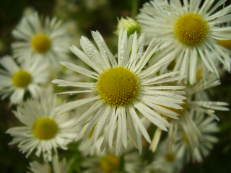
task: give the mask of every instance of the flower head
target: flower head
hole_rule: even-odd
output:
[[[48,68],[47,64],[42,61],[41,59],[37,59],[34,61],[28,60],[27,62],[21,63],[19,66],[12,57],[6,56],[0,60],[0,64],[4,69],[0,71],[0,78],[2,79],[0,85],[0,94],[1,94],[3,98],[10,96],[10,99],[11,103],[17,104],[23,101],[25,93],[29,92],[32,97],[34,98],[38,97],[39,94],[43,85],[44,85],[48,82],[49,78]]]
[[[198,65],[202,64],[203,69],[207,71],[212,72],[219,78],[219,65],[223,64],[224,69],[229,70],[231,69],[230,62],[229,51],[217,44],[217,40],[230,40],[231,36],[228,31],[230,31],[230,25],[226,25],[229,21],[229,17],[226,17],[230,14],[231,5],[224,8],[220,8],[226,0],[221,3],[214,0],[190,0],[181,2],[180,0],[172,1],[165,1],[153,0],[150,2],[145,4],[138,17],[138,22],[142,25],[142,30],[147,36],[148,40],[154,40],[162,46],[166,55],[171,54],[174,59],[174,70],[179,70],[182,76],[186,76],[186,79],[193,85],[196,81],[196,74],[198,70]],[[168,65],[172,64],[170,60]]]
[[[43,156],[44,159],[50,161],[52,157],[53,152],[58,148],[66,149],[66,145],[71,142],[76,138],[76,129],[75,125],[72,120],[68,116],[67,114],[63,114],[56,110],[57,102],[56,98],[51,94],[45,91],[38,99],[34,100],[29,100],[24,103],[20,105],[15,113],[16,116],[24,126],[10,128],[7,132],[14,137],[11,144],[17,144],[21,152],[25,153],[28,157],[33,151],[38,156]]]
[[[50,19],[48,18],[43,18],[39,17],[37,13],[33,13],[31,14],[26,14],[13,32],[14,38],[15,36],[16,41],[13,45],[13,49],[16,57],[22,62],[32,58],[41,58],[45,61],[52,65],[57,65],[60,60],[67,58],[67,52],[70,41],[69,37],[66,30],[62,25],[60,21],[55,18]]]
[[[143,36],[138,38],[137,34],[131,35],[128,39],[127,32],[121,31],[119,35],[118,48],[118,55],[114,56],[109,50],[99,32],[91,32],[95,42],[94,44],[84,37],[81,38],[80,43],[82,50],[73,46],[71,49],[74,54],[85,63],[89,67],[84,67],[67,62],[61,63],[66,67],[84,76],[91,78],[91,82],[77,82],[62,80],[56,80],[52,81],[62,87],[73,87],[74,91],[68,91],[67,94],[82,93],[88,93],[87,97],[79,100],[70,102],[61,106],[60,111],[68,111],[85,105],[89,105],[89,109],[80,116],[77,121],[86,137],[93,132],[90,136],[96,141],[99,137],[103,136],[103,143],[117,154],[122,152],[128,145],[131,141],[140,151],[142,147],[141,136],[144,136],[146,140],[150,142],[150,138],[148,133],[141,120],[144,117],[163,130],[167,130],[169,124],[167,120],[161,116],[161,112],[169,111],[168,117],[173,118],[177,118],[177,113],[165,109],[164,106],[180,109],[183,98],[183,86],[172,86],[169,82],[178,80],[178,73],[174,72],[161,75],[157,75],[158,70],[166,63],[167,57],[146,69],[146,65],[159,46],[151,43],[146,50]]]

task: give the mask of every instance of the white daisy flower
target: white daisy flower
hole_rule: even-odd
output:
[[[193,112],[192,114],[204,115],[207,115],[214,119],[219,120],[219,119],[216,115],[216,111],[227,111],[229,110],[228,105],[228,103],[219,101],[212,101],[210,100],[208,95],[206,92],[207,89],[217,86],[220,84],[219,80],[210,75],[208,75],[206,80],[199,80],[197,84],[192,85],[188,85],[185,90],[186,96],[183,104],[181,106],[184,108],[179,110],[167,107],[166,108],[177,113],[182,117],[186,116],[187,118],[187,114],[191,114]],[[156,151],[158,145],[161,138],[162,132],[161,128],[157,128],[154,134],[152,142],[150,146],[150,147],[152,151]],[[187,129],[187,125],[185,125],[186,130]],[[164,117],[167,114],[163,114]]]
[[[108,155],[104,155],[96,157],[89,158],[85,160],[82,164],[83,168],[87,169],[83,172],[85,173],[117,173],[120,169],[121,171],[121,161],[120,157],[118,157],[112,154],[106,154]]]
[[[152,162],[148,164],[143,168],[145,170],[142,172],[147,173],[157,172],[160,173],[171,173],[180,172],[183,166],[183,161],[181,157],[180,159],[177,155],[176,147],[172,145],[168,145],[168,140],[164,140],[160,145],[160,147],[155,156]]]
[[[106,144],[118,154],[127,147],[130,140],[141,150],[142,146],[141,137],[143,136],[150,143],[150,138],[141,120],[144,117],[161,129],[166,131],[169,125],[168,121],[161,116],[161,112],[169,112],[168,117],[175,119],[177,114],[164,108],[164,106],[177,109],[181,109],[181,104],[184,97],[182,96],[184,87],[180,86],[170,86],[169,82],[180,80],[177,72],[168,73],[161,75],[156,74],[169,57],[167,56],[157,63],[145,69],[145,66],[158,48],[151,43],[145,50],[143,36],[139,37],[135,34],[128,38],[127,33],[121,31],[119,35],[118,48],[118,56],[113,56],[106,45],[101,35],[97,31],[92,33],[96,46],[86,38],[82,36],[80,43],[82,50],[74,46],[71,49],[73,53],[87,65],[89,66],[89,69],[72,63],[65,62],[61,63],[68,68],[80,74],[92,79],[92,82],[77,82],[62,80],[54,80],[53,82],[63,87],[74,87],[74,91],[67,91],[66,94],[75,94],[88,93],[86,98],[70,102],[60,107],[60,111],[68,111],[87,104],[90,108],[80,116],[77,121],[87,136],[93,131],[92,138],[96,140],[99,136],[103,136]]]
[[[60,161],[59,161],[57,157],[54,157],[52,160],[51,164],[47,162],[46,162],[42,164],[36,161],[30,163],[29,171],[30,169],[29,173],[52,173],[50,172],[57,173],[68,173],[68,170],[69,168],[65,159],[64,159]]]
[[[29,100],[24,103],[17,108],[15,115],[24,126],[14,127],[11,128],[6,132],[13,136],[12,144],[16,144],[21,152],[26,153],[27,158],[32,152],[35,152],[36,156],[43,156],[44,160],[50,161],[52,158],[52,153],[56,152],[57,148],[67,149],[67,144],[73,141],[76,137],[76,128],[73,120],[68,117],[68,115],[60,112],[56,110],[57,102],[57,98],[47,91],[36,100]]]
[[[29,15],[25,15],[19,24],[13,32],[14,37],[17,41],[12,45],[15,56],[21,61],[25,61],[29,58],[34,58],[32,59],[41,58],[45,61],[48,61],[51,65],[55,65],[59,64],[59,61],[67,58],[67,52],[70,45],[70,40],[66,30],[64,26],[62,26],[61,22],[55,18],[49,19],[51,18],[43,18],[39,17],[37,13],[34,13]]]
[[[212,148],[214,143],[216,143],[218,140],[215,134],[219,131],[217,123],[214,119],[213,117],[204,116],[204,114],[196,112],[191,111],[186,113],[188,114],[184,114],[180,120],[176,123],[172,124],[170,136],[172,143],[171,145],[174,145],[177,149],[177,156],[181,158],[185,158],[185,161],[195,161],[199,162],[203,161],[203,158],[207,156]]]
[[[25,62],[20,65],[17,64],[13,58],[9,56],[4,56],[0,61],[0,65],[4,68],[1,70],[0,68],[0,81],[1,79],[0,88],[0,93],[2,96],[2,98],[6,98],[6,97],[10,96],[10,102],[15,104],[18,103],[22,102],[25,94],[28,91],[31,95],[34,98],[39,97],[38,96],[41,91],[42,85],[46,84],[48,82],[49,78],[48,67],[46,63],[45,63],[41,60],[37,59],[33,61],[29,61]]]
[[[122,171],[129,173],[138,173],[141,169],[141,159],[140,155],[136,152],[132,152],[125,154],[123,157],[119,157],[112,154],[107,154],[96,157],[92,157],[85,160],[82,165],[86,170],[82,172],[87,173],[118,173]]]
[[[227,32],[231,30],[230,25],[221,25],[230,21],[231,5],[221,9],[218,9],[228,0],[222,0],[218,1],[212,0],[184,0],[181,4],[180,0],[165,1],[165,3],[159,0],[154,0],[149,3],[145,4],[138,17],[138,21],[141,23],[143,32],[147,35],[147,38],[153,39],[160,44],[165,50],[166,55],[170,55],[175,58],[175,70],[180,70],[182,77],[186,75],[191,84],[196,83],[196,77],[197,65],[202,63],[205,69],[216,74],[218,77],[218,65],[216,62],[218,61],[224,65],[225,69],[230,71],[230,58],[227,50],[221,46],[217,44],[217,40],[231,40],[231,35]]]

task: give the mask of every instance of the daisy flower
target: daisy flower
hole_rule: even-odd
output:
[[[169,140],[164,140],[160,145],[160,147],[155,156],[152,162],[146,165],[143,172],[146,173],[158,172],[159,173],[171,173],[180,172],[183,166],[183,162],[181,157],[180,159],[177,155],[176,147],[172,145],[169,148],[168,141]]]
[[[92,157],[85,160],[82,165],[87,170],[83,172],[86,173],[118,173],[122,171],[129,173],[138,173],[141,169],[141,159],[139,153],[135,152],[131,152],[126,154],[122,157],[119,157],[112,154],[107,154],[96,157]]]
[[[219,8],[228,0],[222,0],[218,1],[212,0],[185,0],[182,2],[179,0],[165,1],[165,3],[159,0],[153,0],[152,2],[146,3],[138,16],[138,20],[142,27],[143,32],[147,35],[147,38],[154,39],[164,48],[166,55],[170,55],[175,58],[175,63],[174,70],[180,70],[182,76],[187,76],[187,80],[192,84],[196,82],[196,77],[197,65],[202,63],[204,68],[209,71],[214,73],[219,76],[217,68],[219,64],[215,62],[222,63],[225,69],[230,71],[230,58],[227,50],[218,44],[217,45],[217,40],[231,40],[231,35],[227,32],[231,30],[230,25],[221,25],[230,21],[231,5],[224,8]]]
[[[71,51],[89,67],[88,68],[67,62],[61,64],[72,70],[93,80],[90,82],[77,82],[56,79],[52,81],[62,87],[73,87],[74,91],[67,91],[66,94],[75,94],[88,93],[87,97],[74,101],[69,102],[59,107],[59,109],[64,112],[86,105],[90,108],[78,118],[77,122],[85,132],[85,136],[89,136],[93,131],[92,138],[96,140],[99,136],[103,136],[106,144],[118,153],[127,148],[128,141],[134,141],[140,150],[142,146],[141,143],[142,135],[150,143],[150,138],[141,120],[144,117],[161,129],[166,131],[169,125],[168,121],[160,115],[161,112],[169,112],[168,116],[171,118],[177,118],[177,114],[163,107],[169,107],[177,109],[181,109],[180,105],[184,97],[180,94],[183,94],[183,86],[171,86],[168,82],[180,80],[177,72],[168,73],[161,75],[156,74],[169,57],[167,56],[157,63],[145,69],[145,66],[158,48],[158,45],[151,44],[145,49],[144,40],[143,36],[138,38],[136,33],[128,38],[126,32],[121,31],[119,35],[118,46],[118,52],[117,56],[113,56],[106,45],[101,35],[97,32],[92,32],[92,34],[95,44],[83,36],[80,40],[82,50],[74,46],[71,47]]]
[[[120,157],[114,156],[116,155],[109,154],[101,156],[89,158],[85,160],[82,164],[83,167],[87,169],[83,172],[86,173],[115,173],[119,172],[120,169],[121,171],[121,161]]]
[[[28,61],[18,65],[13,58],[9,56],[5,56],[0,60],[0,64],[2,67],[2,69],[0,69],[0,81],[1,79],[0,88],[0,93],[2,96],[2,98],[6,98],[6,97],[10,96],[10,102],[14,104],[22,102],[25,95],[27,91],[30,93],[33,98],[39,97],[38,96],[41,91],[42,85],[47,83],[49,78],[48,67],[46,63],[45,63],[41,60],[37,59],[33,61]]]
[[[220,84],[219,80],[210,75],[207,75],[207,80],[204,80],[200,79],[196,84],[192,85],[186,85],[185,92],[185,96],[186,96],[183,104],[180,105],[184,108],[182,109],[174,109],[167,107],[166,108],[177,113],[180,117],[181,120],[183,116],[188,117],[187,114],[191,114],[192,111],[194,113],[192,114],[197,114],[198,116],[203,115],[207,115],[211,117],[213,119],[219,120],[219,119],[216,114],[216,111],[227,111],[229,110],[228,105],[228,103],[219,101],[211,101],[207,93],[206,92],[207,89],[217,86]],[[152,142],[150,146],[150,147],[152,151],[156,151],[159,142],[162,135],[162,129],[158,128],[157,128],[154,133]],[[189,125],[185,125],[184,127],[186,130]],[[163,114],[164,117],[167,114]],[[196,131],[193,132],[196,133]],[[177,121],[179,120],[174,120]]]
[[[172,141],[171,145],[174,145],[177,149],[177,156],[181,158],[185,158],[185,161],[191,161],[202,162],[204,157],[206,157],[209,153],[213,146],[218,140],[214,133],[219,133],[219,129],[217,123],[214,119],[213,117],[209,117],[204,115],[205,114],[199,114],[199,112],[195,112],[191,111],[184,115],[182,117],[177,123],[173,124],[172,123],[171,132],[169,137],[170,137]]]
[[[7,133],[13,137],[11,144],[16,144],[21,152],[26,154],[27,158],[34,151],[37,157],[43,156],[44,160],[49,161],[52,159],[52,154],[56,152],[57,148],[67,149],[67,144],[73,141],[76,137],[76,129],[75,125],[72,120],[66,114],[59,112],[56,108],[57,104],[57,100],[55,96],[48,92],[44,92],[38,99],[34,100],[29,100],[19,106],[14,114],[23,125],[18,127],[13,127],[8,129]]]
[[[192,86],[188,86],[186,89],[186,96],[185,103],[181,106],[185,109],[175,111],[179,113],[180,117],[179,119],[172,122],[169,131],[169,136],[168,138],[170,147],[175,146],[178,148],[176,149],[178,157],[186,157],[187,161],[192,160],[200,162],[209,152],[213,144],[218,140],[214,137],[214,133],[218,131],[217,122],[215,121],[220,119],[216,116],[216,111],[228,111],[229,109],[227,108],[228,104],[224,102],[216,101],[211,101],[208,95],[205,91],[210,88],[219,85],[220,83],[217,79],[210,75],[211,76],[207,76],[207,80],[201,80],[196,84]]]
[[[69,37],[66,30],[62,25],[60,21],[55,18],[49,19],[51,18],[43,18],[39,17],[37,13],[34,13],[29,15],[25,15],[19,24],[13,32],[13,35],[17,41],[12,45],[15,56],[21,61],[25,61],[29,58],[34,58],[32,59],[41,58],[45,61],[47,61],[52,65],[57,65],[61,59],[67,58],[66,54],[68,50],[69,44],[70,44]]]

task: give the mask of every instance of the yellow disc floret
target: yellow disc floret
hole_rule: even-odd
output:
[[[231,50],[231,40],[219,40],[218,43],[220,45],[227,49]]]
[[[12,82],[15,87],[20,88],[26,88],[32,81],[32,77],[30,73],[24,70],[20,70],[16,72],[12,75]]]
[[[104,72],[100,75],[98,80],[97,83],[97,90],[102,99],[107,103],[114,106],[122,106],[127,105],[134,101],[137,97],[139,93],[140,85],[140,81],[136,75],[128,69],[127,69],[123,67],[114,67]]]
[[[42,118],[38,118],[34,123],[32,129],[32,131],[35,137],[41,140],[48,140],[54,138],[58,132],[59,129],[57,123],[52,119],[48,117],[40,117]]]
[[[34,35],[31,40],[31,44],[34,51],[38,53],[42,53],[41,54],[45,53],[50,49],[51,45],[51,41],[47,35],[41,33],[37,33],[39,34]]]
[[[176,158],[175,154],[170,152],[168,153],[166,153],[165,156],[165,160],[169,162],[174,162]]]
[[[174,34],[177,40],[178,40],[183,44],[189,46],[197,46],[205,41],[208,35],[209,31],[209,27],[207,21],[201,16],[195,13],[186,13],[178,18],[176,21],[174,28]]]
[[[105,173],[113,173],[118,171],[120,167],[120,159],[117,157],[113,155],[109,154],[105,156],[101,159],[100,164],[100,166],[101,170]]]

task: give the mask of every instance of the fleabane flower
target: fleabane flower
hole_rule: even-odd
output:
[[[56,97],[50,93],[44,92],[38,99],[34,100],[29,100],[22,104],[17,108],[15,115],[19,121],[24,125],[8,129],[7,133],[13,137],[11,144],[16,144],[21,152],[26,154],[28,156],[34,152],[38,157],[42,156],[45,161],[51,161],[53,153],[55,153],[58,148],[67,149],[67,144],[73,141],[76,137],[76,127],[74,123],[70,117],[66,114],[57,111],[56,106],[58,105]]]
[[[179,119],[173,121],[170,126],[168,139],[169,147],[176,147],[175,151],[177,151],[177,157],[181,158],[185,158],[186,162],[191,160],[201,162],[205,156],[207,156],[213,145],[218,139],[214,136],[214,133],[218,132],[217,121],[219,119],[216,111],[229,111],[227,102],[215,101],[210,100],[208,93],[206,91],[211,88],[219,85],[220,83],[214,76],[208,75],[206,80],[200,80],[197,84],[191,85],[186,85],[186,95],[182,110],[176,110],[179,114]]]
[[[188,81],[192,84],[196,82],[196,77],[197,65],[202,63],[204,68],[209,71],[214,73],[218,76],[218,67],[221,62],[226,70],[230,71],[230,59],[228,51],[217,43],[217,40],[230,40],[231,36],[228,31],[230,31],[231,26],[222,24],[228,23],[230,19],[229,15],[231,11],[231,5],[224,8],[219,9],[227,0],[216,1],[214,0],[204,0],[206,1],[197,0],[183,1],[183,3],[179,0],[168,1],[162,2],[157,0],[153,0],[145,5],[138,16],[138,20],[142,26],[142,29],[149,39],[154,39],[165,48],[166,55],[171,54],[175,59],[175,63],[174,70],[180,70],[182,76],[187,76]]]
[[[112,154],[106,154],[99,156],[90,157],[83,162],[82,165],[82,166],[87,169],[83,172],[86,173],[93,173],[91,172],[98,173],[118,173],[122,171],[124,171],[128,173],[137,173],[141,171],[141,159],[139,153],[135,152],[129,152],[131,153],[126,153],[126,154],[120,157],[117,156]]]
[[[168,144],[169,141],[168,140],[164,140],[160,145],[160,147],[156,153],[154,157],[152,162],[145,165],[144,169],[143,167],[143,172],[146,173],[158,172],[163,173],[171,173],[180,172],[183,166],[183,158],[179,158],[177,155],[176,147],[172,145],[170,147]]]
[[[65,104],[60,107],[60,111],[68,111],[85,105],[89,105],[89,109],[80,116],[77,121],[85,133],[86,138],[91,133],[92,138],[96,140],[99,136],[103,136],[105,143],[118,154],[123,150],[127,148],[128,140],[133,142],[137,148],[142,149],[141,138],[143,135],[146,140],[150,142],[150,138],[141,120],[144,117],[152,123],[162,129],[166,131],[169,125],[167,120],[161,116],[161,112],[169,112],[168,117],[173,118],[177,118],[177,114],[164,107],[169,107],[177,109],[181,109],[181,105],[183,98],[183,86],[172,86],[168,83],[179,79],[177,71],[160,75],[156,74],[169,57],[165,57],[160,61],[146,69],[145,67],[154,53],[158,49],[158,45],[150,44],[145,50],[143,36],[139,37],[135,34],[128,38],[126,32],[121,31],[119,35],[118,46],[118,53],[115,57],[109,50],[99,32],[92,32],[92,34],[95,44],[84,37],[80,38],[80,43],[82,50],[74,46],[70,50],[82,61],[88,66],[88,68],[67,62],[61,63],[66,67],[88,78],[92,78],[90,82],[82,82],[59,80],[59,79],[52,81],[62,87],[73,87],[74,91],[67,91],[66,94],[80,94],[89,93],[85,98],[70,102]]]
[[[169,138],[171,138],[171,145],[175,146],[177,149],[177,157],[183,158],[187,162],[191,161],[202,162],[206,156],[208,156],[209,153],[213,146],[218,140],[215,134],[219,132],[218,124],[213,117],[206,116],[203,114],[199,112],[195,112],[191,111],[184,115],[178,122],[171,124],[172,126],[171,132]]]
[[[229,110],[228,105],[228,103],[220,101],[214,101],[210,100],[207,90],[220,84],[220,81],[215,78],[215,77],[211,75],[207,75],[207,80],[204,80],[200,79],[196,84],[192,85],[186,85],[185,83],[186,88],[185,89],[185,98],[182,105],[183,109],[178,109],[166,108],[179,114],[179,119],[175,120],[171,120],[174,122],[177,121],[181,122],[182,121],[189,122],[193,122],[187,118],[192,118],[187,114],[195,114],[199,116],[203,115],[204,116],[208,116],[215,120],[219,120],[219,118],[216,113],[218,112],[216,111],[227,111]],[[159,128],[157,128],[154,134],[152,142],[150,148],[154,151],[156,150],[162,134],[162,130]],[[195,125],[189,124],[187,125],[183,125],[186,130],[190,128],[191,127],[195,127]],[[192,146],[193,146],[197,145],[191,137],[189,141],[190,142],[192,142]],[[192,129],[192,133],[197,134],[197,130],[193,131]],[[173,133],[172,132],[171,128],[169,133]]]
[[[29,92],[32,97],[34,98],[38,97],[39,94],[43,86],[44,85],[48,82],[49,78],[48,65],[41,60],[42,59],[37,59],[33,61],[29,60],[27,62],[21,63],[19,66],[11,56],[5,56],[0,60],[0,64],[2,68],[1,70],[0,68],[0,77],[1,81],[0,86],[0,93],[2,96],[2,98],[6,98],[6,97],[10,96],[10,102],[14,104],[17,104],[23,101],[26,92]]]
[[[43,18],[39,17],[37,13],[33,13],[31,14],[25,15],[19,24],[13,32],[13,36],[15,37],[16,41],[12,45],[15,56],[21,61],[27,61],[27,59],[32,59],[41,58],[52,65],[58,65],[59,61],[67,58],[67,53],[70,42],[69,37],[65,28],[60,21],[56,18],[47,18],[49,17]]]

